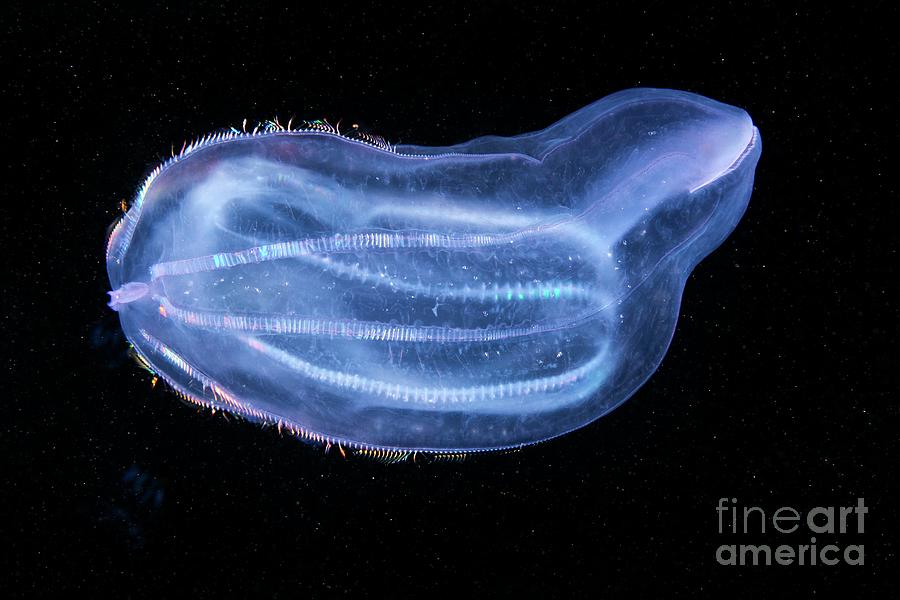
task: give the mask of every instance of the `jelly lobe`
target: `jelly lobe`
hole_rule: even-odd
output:
[[[446,148],[399,146],[393,153],[325,132],[277,131],[210,142],[164,167],[149,183],[110,242],[108,266],[113,289],[129,300],[143,284],[151,292],[117,306],[127,336],[158,373],[179,390],[199,401],[261,420],[276,421],[311,438],[370,447],[433,451],[471,451],[516,446],[560,435],[600,417],[628,398],[657,368],[674,331],[682,289],[691,269],[729,234],[745,211],[760,150],[759,135],[745,112],[692,94],[663,90],[630,90],[602,99],[542,131],[511,138],[488,137]]]

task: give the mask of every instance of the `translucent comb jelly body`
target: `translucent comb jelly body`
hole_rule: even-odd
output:
[[[111,307],[118,311],[125,334],[149,365],[183,396],[199,403],[277,425],[311,440],[382,451],[465,452],[514,447],[551,438],[591,422],[626,400],[657,369],[674,331],[683,286],[693,267],[731,233],[747,207],[760,150],[759,134],[746,112],[691,93],[639,88],[618,93],[587,106],[542,131],[511,137],[484,137],[450,147],[392,146],[372,136],[347,137],[319,121],[297,130],[273,124],[256,133],[229,132],[204,138],[154,171],[111,236],[107,253]]]

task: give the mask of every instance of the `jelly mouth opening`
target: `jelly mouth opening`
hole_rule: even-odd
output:
[[[721,171],[712,176],[705,181],[692,187],[689,191],[692,194],[699,190],[716,181],[736,170],[741,164],[752,152],[759,143],[759,130],[754,126],[751,131],[749,140],[729,166]]]

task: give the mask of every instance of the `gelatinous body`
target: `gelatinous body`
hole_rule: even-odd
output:
[[[257,420],[272,422],[310,439],[363,448],[404,451],[463,452],[513,447],[547,439],[591,422],[626,400],[656,369],[672,337],[684,283],[692,268],[731,232],[747,207],[760,146],[758,132],[744,111],[692,94],[667,90],[636,89],[609,96],[538,132],[512,137],[484,137],[451,147],[390,146],[368,135],[349,139],[317,121],[296,131],[271,124],[260,133],[226,133],[205,138],[154,171],[111,236],[107,253],[112,307],[118,310],[125,333],[149,365],[187,398]]]

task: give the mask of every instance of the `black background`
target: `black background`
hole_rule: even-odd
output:
[[[91,4],[3,9],[6,174],[2,183],[4,405],[0,505],[0,587],[31,596],[83,589],[100,596],[247,595],[294,597],[323,595],[402,596],[447,593],[564,597],[706,595],[769,596],[826,594],[845,587],[857,597],[896,594],[898,426],[896,328],[896,184],[888,149],[897,143],[896,99],[884,84],[896,75],[897,48],[887,22],[897,14],[874,3],[836,10],[755,3],[750,8],[723,2],[697,10],[670,3],[556,3],[543,7],[487,2],[397,5],[325,2],[256,7],[188,2],[131,13]],[[750,208],[732,236],[697,268],[688,282],[675,339],[660,369],[632,399],[610,415],[568,436],[515,453],[453,463],[384,465],[311,447],[278,432],[188,407],[129,360],[115,315],[105,307],[104,234],[149,169],[185,140],[227,126],[274,117],[345,119],[395,142],[445,145],[488,133],[513,134],[540,128],[607,94],[636,85],[690,90],[748,110],[762,133],[763,151]],[[718,534],[715,507],[720,496],[767,508],[854,504],[862,496],[870,508],[865,535],[831,536],[835,542],[866,544],[865,566],[723,567],[714,558],[719,543],[807,543],[808,535],[734,538]]]

